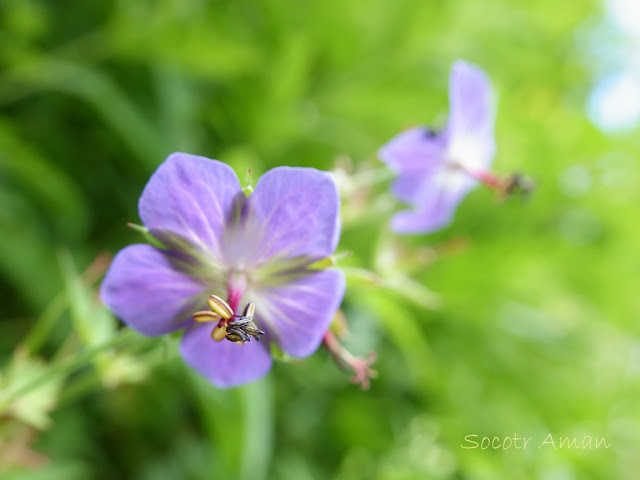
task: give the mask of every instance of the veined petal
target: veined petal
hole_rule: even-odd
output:
[[[100,294],[103,302],[118,317],[131,328],[145,335],[152,336],[164,334],[180,329],[192,322],[191,314],[204,304],[203,292],[205,288],[201,283],[180,271],[160,250],[149,245],[136,244],[126,247],[115,256],[101,286]]]
[[[262,289],[255,297],[257,323],[274,338],[282,350],[294,357],[305,357],[314,352],[320,344],[324,334],[331,324],[334,315],[341,303],[345,289],[345,279],[342,271],[335,269],[311,272],[307,275],[294,281],[278,286]]]
[[[278,167],[267,172],[259,180],[249,200],[251,221],[255,222],[256,228],[252,235],[259,243],[254,260],[258,265],[275,256],[283,258],[308,257],[311,261],[326,257],[334,251],[338,242],[340,226],[339,221],[339,197],[335,183],[330,174],[311,168],[289,167]]]
[[[227,216],[231,214],[233,199],[241,190],[236,174],[228,165],[208,158],[181,153],[174,153],[167,158],[152,175],[139,200],[139,214],[145,226],[151,230],[161,230],[174,232],[187,238],[197,247],[211,252],[215,258],[220,259],[220,241]]]
[[[481,169],[489,166],[495,154],[494,126],[495,118],[495,108],[491,84],[489,79],[483,70],[472,64],[459,60],[454,63],[450,77],[449,91],[450,103],[450,114],[447,128],[450,141],[449,155],[469,168]]]
[[[217,386],[225,388],[235,386],[255,380],[265,375],[271,367],[272,359],[268,350],[268,339],[264,338],[261,342],[251,341],[241,345],[226,340],[214,341],[211,337],[212,325],[200,324],[194,326],[185,332],[180,345],[181,354],[186,362],[193,368]]]
[[[445,136],[440,133],[435,132],[423,127],[416,127],[404,131],[398,134],[381,148],[378,153],[379,157],[393,170],[397,172],[411,171],[420,174],[439,168],[446,160],[445,155],[446,143]]]

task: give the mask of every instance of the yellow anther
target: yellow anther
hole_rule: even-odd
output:
[[[255,305],[253,302],[249,302],[246,306],[244,311],[243,316],[248,317],[253,317],[253,316],[255,312]]]
[[[223,322],[214,328],[211,334],[211,338],[215,340],[216,341],[220,341],[224,339],[226,335],[226,323]]]
[[[226,302],[219,297],[215,295],[211,295],[207,301],[208,304],[213,311],[214,312],[221,317],[227,320],[231,318],[234,314],[233,310],[230,307]]]
[[[202,323],[209,322],[218,322],[221,317],[217,314],[213,312],[209,311],[198,311],[193,314],[193,318],[198,322]]]

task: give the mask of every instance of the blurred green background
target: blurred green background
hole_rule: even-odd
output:
[[[0,13],[0,402],[25,379],[40,378],[30,396],[22,396],[0,415],[0,477],[10,479],[378,479],[636,479],[640,468],[640,298],[636,279],[640,269],[638,123],[604,134],[585,115],[592,88],[626,58],[614,56],[637,41],[615,29],[603,4],[590,1],[395,1],[167,0],[73,1],[1,0]],[[188,369],[176,354],[176,339],[129,338],[114,355],[100,355],[90,365],[78,354],[118,335],[116,321],[99,305],[95,292],[109,255],[140,238],[125,223],[137,220],[137,199],[152,171],[174,150],[223,159],[243,178],[249,166],[256,176],[279,164],[342,169],[349,175],[380,166],[375,150],[401,129],[412,124],[444,124],[449,66],[460,57],[485,68],[498,93],[496,172],[525,172],[537,181],[530,201],[498,203],[491,192],[479,187],[462,204],[451,227],[430,236],[393,238],[385,222],[395,206],[384,185],[345,191],[341,250],[354,253],[342,266],[374,270],[386,283],[383,289],[352,278],[343,307],[351,331],[345,342],[355,354],[376,351],[378,376],[367,393],[358,390],[322,349],[300,364],[277,363],[266,379],[235,390],[217,390]],[[527,449],[462,449],[465,435],[534,437]],[[605,437],[610,449],[537,448],[550,433],[556,438]],[[440,305],[431,305],[426,288],[440,295]],[[55,373],[66,368],[73,373],[62,382]]]

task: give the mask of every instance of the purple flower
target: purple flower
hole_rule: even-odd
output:
[[[463,61],[456,61],[453,66],[449,82],[450,115],[446,127],[438,133],[423,127],[412,128],[399,134],[380,149],[379,156],[398,176],[392,187],[393,194],[401,201],[411,205],[411,210],[399,212],[392,218],[391,227],[395,232],[404,234],[432,232],[449,224],[457,206],[479,180],[485,181],[486,173],[495,153],[495,145],[493,133],[495,112],[490,81],[484,72],[478,67]]]
[[[309,168],[278,167],[262,175],[250,197],[245,195],[233,170],[222,162],[176,152],[168,157],[151,177],[139,200],[139,215],[151,234],[167,248],[138,244],[126,247],[116,255],[101,287],[101,297],[105,304],[130,327],[145,335],[154,336],[185,329],[180,348],[182,356],[189,365],[220,387],[230,387],[254,380],[266,374],[271,367],[270,342],[274,342],[285,352],[294,357],[306,357],[317,349],[343,297],[345,286],[344,274],[337,269],[313,270],[308,265],[332,254],[339,240],[339,196],[330,174]],[[255,303],[255,314],[250,325],[266,332],[262,339],[235,343],[224,338],[224,325],[239,318],[221,319],[220,323],[198,323],[192,315],[206,307],[210,295],[226,298],[230,308],[238,317],[249,302]],[[218,325],[223,329],[223,336],[211,337]]]

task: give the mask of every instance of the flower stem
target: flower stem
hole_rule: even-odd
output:
[[[391,170],[385,166],[386,167],[378,167],[353,174],[350,178],[350,187],[354,190],[375,185],[394,178],[397,175]]]
[[[341,368],[347,367],[352,370],[355,374],[351,379],[352,383],[361,385],[362,390],[368,390],[370,386],[370,380],[377,377],[377,372],[370,367],[375,362],[376,358],[374,353],[370,352],[366,359],[359,358],[350,353],[345,347],[341,345],[337,337],[331,330],[327,330],[323,338],[323,344],[329,353]]]
[[[31,355],[34,355],[42,346],[45,342],[51,330],[53,329],[68,305],[67,298],[64,294],[57,294],[37,320],[24,339],[23,343]]]
[[[240,389],[244,423],[242,456],[241,467],[238,478],[242,480],[259,480],[268,478],[269,466],[274,447],[273,397],[270,378],[266,377],[256,382],[251,383]]]
[[[69,306],[68,297],[64,291],[55,296],[42,314],[36,321],[23,341],[29,353],[33,355],[40,349],[45,342],[51,330],[53,329],[65,310]],[[103,253],[98,255],[81,275],[82,281],[89,285],[93,285],[106,271],[110,262],[110,256]]]
[[[123,345],[136,337],[131,330],[125,329],[100,345],[83,350],[72,356],[66,358],[29,382],[12,391],[5,391],[0,393],[0,412],[23,395],[35,388],[53,379],[58,376],[64,376],[81,367],[88,363],[99,354],[105,351]]]

